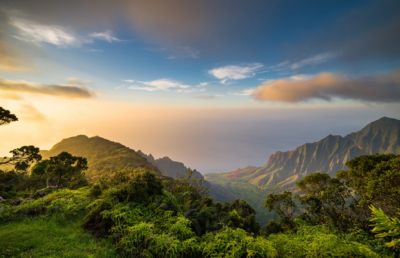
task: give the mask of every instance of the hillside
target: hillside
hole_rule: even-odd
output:
[[[184,178],[188,176],[188,172],[189,168],[185,166],[182,162],[175,161],[166,156],[161,158],[156,159],[150,154],[146,155],[146,154],[139,150],[138,152],[142,157],[146,158],[147,161],[153,165],[158,168],[159,171],[165,176],[171,177],[174,178]],[[192,172],[191,177],[194,178],[199,179],[203,179],[203,175],[199,172],[196,170],[192,170]]]
[[[349,134],[346,136],[330,135],[316,142],[302,145],[291,151],[279,152],[272,154],[266,163],[260,167],[249,167],[222,174],[221,176],[234,181],[247,182],[262,189],[270,190],[291,188],[296,181],[311,173],[321,171],[326,172],[332,176],[338,171],[346,168],[345,163],[349,160],[358,156],[379,153],[400,153],[400,120],[383,117],[369,124],[359,131]],[[214,178],[210,177],[211,182]]]
[[[183,163],[174,161],[167,157],[156,159],[151,155],[147,155],[140,151],[136,151],[125,146],[119,143],[113,142],[98,136],[92,137],[88,137],[84,135],[80,135],[64,139],[53,146],[50,150],[42,152],[43,157],[46,158],[57,155],[61,152],[66,151],[74,155],[85,157],[88,159],[89,170],[85,173],[89,178],[93,179],[106,173],[118,171],[125,171],[140,167],[148,168],[155,173],[160,173],[165,176],[176,178],[185,177],[187,174],[187,169]],[[198,172],[194,170],[193,177],[198,178],[202,178],[202,175]]]

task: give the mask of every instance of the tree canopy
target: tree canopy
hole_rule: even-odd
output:
[[[18,121],[18,119],[16,115],[12,114],[9,110],[5,109],[2,107],[0,107],[0,126],[3,125],[16,121]]]

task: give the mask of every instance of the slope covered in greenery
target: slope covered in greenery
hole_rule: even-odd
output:
[[[0,256],[9,257],[175,257],[315,257],[398,257],[400,253],[400,232],[398,215],[400,211],[400,156],[392,154],[380,154],[358,157],[347,162],[348,169],[339,172],[335,178],[325,173],[313,173],[306,176],[297,183],[299,192],[269,193],[263,203],[268,212],[272,212],[277,216],[267,219],[267,225],[261,227],[256,220],[256,212],[246,201],[237,199],[230,202],[216,202],[208,195],[203,182],[187,178],[174,179],[162,176],[151,167],[138,167],[127,170],[119,169],[114,173],[99,173],[98,180],[88,180],[85,173],[90,165],[85,158],[65,152],[43,159],[38,148],[30,145],[11,150],[12,156],[1,161],[10,168],[6,171],[0,170]],[[245,193],[251,195],[251,187]]]
[[[351,169],[340,173],[337,178],[331,178],[326,174],[312,174],[300,182],[301,196],[290,192],[268,195],[265,204],[267,209],[278,214],[274,220],[269,219],[266,227],[260,228],[255,219],[255,211],[244,201],[236,200],[229,203],[217,203],[208,197],[202,185],[183,179],[160,178],[144,169],[137,169],[128,174],[117,174],[102,180],[100,184],[76,185],[74,177],[70,177],[72,181],[48,188],[35,190],[38,181],[54,176],[49,168],[55,159],[41,161],[35,165],[30,176],[20,179],[28,181],[20,187],[29,187],[17,198],[11,197],[0,202],[0,239],[8,239],[1,244],[3,256],[52,256],[55,251],[63,257],[95,256],[100,257],[120,256],[125,257],[390,257],[397,252],[398,234],[391,234],[398,226],[396,221],[383,216],[396,216],[399,206],[398,193],[399,167],[400,157],[392,155],[363,156],[348,164]],[[369,205],[374,205],[382,209],[375,219],[370,215]],[[393,237],[389,245],[373,236],[375,232],[382,236]],[[350,192],[357,193],[358,199],[351,198]],[[369,182],[369,187],[365,188],[365,182]],[[370,225],[376,227],[372,231]],[[64,173],[70,173],[68,168]]]
[[[82,135],[68,138],[56,144],[49,151],[41,151],[44,158],[55,156],[64,151],[68,152],[74,155],[87,158],[89,167],[86,173],[87,177],[91,179],[95,179],[103,175],[105,175],[119,171],[128,171],[140,167],[151,169],[155,173],[159,173],[158,170],[137,152],[121,144],[107,140],[97,136],[89,138],[89,137]]]
[[[162,175],[174,178],[183,178],[188,176],[189,169],[183,163],[171,160],[169,157],[165,157],[156,159],[151,154],[147,155],[141,151],[136,151],[121,144],[103,138],[98,136],[92,137],[88,137],[83,135],[67,138],[56,144],[49,151],[42,151],[42,153],[45,158],[54,156],[64,151],[77,156],[81,156],[87,158],[89,164],[89,168],[86,173],[89,179],[95,179],[104,174],[113,173],[117,171],[129,171],[133,169],[141,167],[150,169],[156,173],[161,173]],[[192,178],[201,179],[204,178],[197,170],[190,170]]]

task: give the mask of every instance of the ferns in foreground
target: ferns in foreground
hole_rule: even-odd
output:
[[[372,212],[372,216],[370,220],[373,227],[372,232],[375,233],[377,238],[381,238],[385,240],[385,245],[390,248],[396,249],[400,248],[400,218],[391,217],[387,216],[382,209],[377,208],[373,206],[370,206],[371,212]]]

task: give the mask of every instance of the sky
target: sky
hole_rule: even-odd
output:
[[[168,156],[204,173],[221,172],[249,165],[262,165],[273,152],[292,149],[302,143],[315,141],[329,134],[348,134],[383,116],[400,118],[400,1],[388,1],[286,1],[170,0],[62,1],[40,0],[31,1],[13,0],[0,0],[0,105],[18,115],[20,121],[0,128],[0,155],[6,155],[10,149],[31,143],[46,150],[63,138],[80,134],[97,135],[122,143],[136,150],[140,149],[157,157]]]

